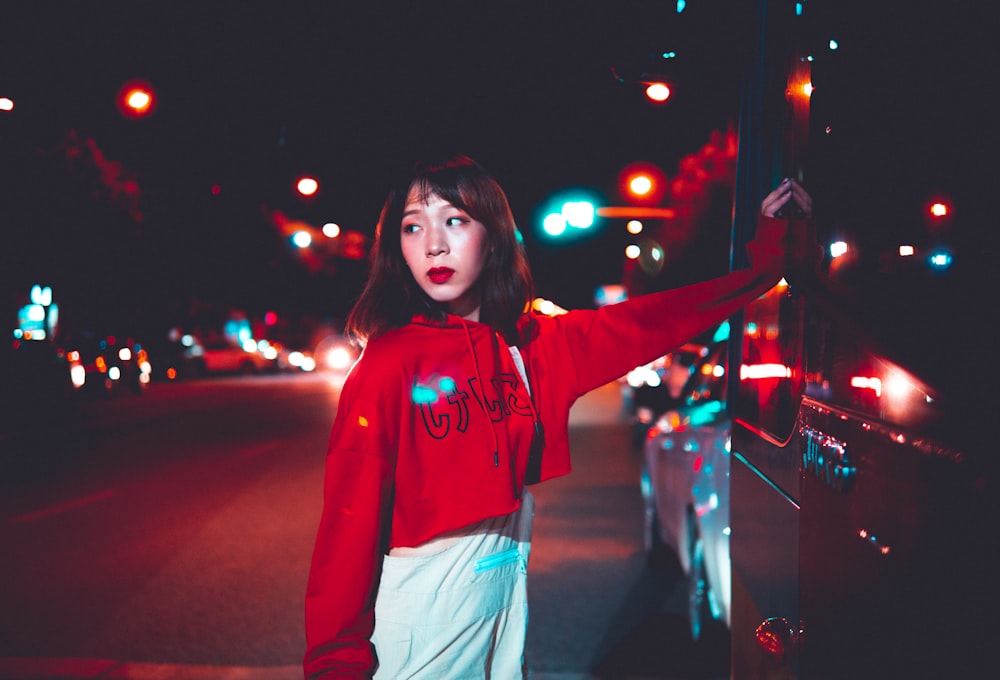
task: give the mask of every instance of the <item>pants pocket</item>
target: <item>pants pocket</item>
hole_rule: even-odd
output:
[[[512,547],[506,550],[482,557],[476,560],[473,571],[477,574],[511,564],[519,562],[523,562],[520,550],[516,547]]]

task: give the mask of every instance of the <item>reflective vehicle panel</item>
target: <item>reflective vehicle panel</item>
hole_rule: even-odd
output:
[[[734,319],[730,353],[730,410],[733,417],[731,474],[732,678],[806,678],[810,679],[986,677],[996,664],[988,657],[996,626],[982,623],[995,611],[992,565],[1000,549],[992,523],[997,514],[997,462],[990,423],[996,412],[995,362],[978,301],[997,289],[994,187],[967,159],[983,147],[983,133],[995,127],[973,86],[972,70],[992,73],[999,64],[983,17],[920,2],[864,4],[817,0],[804,3],[763,0],[757,4],[759,68],[746,79],[761,106],[744,107],[737,192],[734,254],[752,233],[761,197],[783,176],[796,176],[814,197],[815,223],[825,255],[819,272],[796,272]]]

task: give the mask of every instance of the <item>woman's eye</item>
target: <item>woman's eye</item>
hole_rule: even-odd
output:
[[[413,233],[419,229],[419,225],[413,224],[404,224],[402,228],[402,233]]]
[[[467,222],[468,220],[462,217],[451,217],[446,220],[447,226],[458,226]]]

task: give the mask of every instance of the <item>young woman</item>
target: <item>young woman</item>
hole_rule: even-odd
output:
[[[808,196],[788,181],[766,198],[756,240],[749,246],[752,268],[702,283],[643,296],[596,310],[578,310],[553,318],[527,312],[533,293],[530,271],[504,191],[475,161],[461,156],[419,165],[388,196],[377,227],[370,278],[348,320],[348,330],[364,340],[365,348],[343,387],[327,453],[323,509],[307,588],[305,675],[310,678],[523,678],[527,617],[526,572],[530,548],[533,501],[527,485],[569,473],[568,410],[578,397],[665,353],[734,313],[778,282],[786,265],[786,243],[801,230],[767,217],[791,200],[807,211]]]

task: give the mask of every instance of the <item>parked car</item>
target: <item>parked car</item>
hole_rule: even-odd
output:
[[[223,338],[219,338],[198,343],[198,348],[192,353],[197,375],[227,374],[234,375],[247,375],[273,372],[278,370],[276,353],[272,356],[265,355],[256,342],[250,341],[240,345]]]
[[[996,676],[998,513],[1000,458],[997,454],[997,353],[990,301],[998,288],[995,178],[959,158],[977,150],[992,119],[975,88],[949,87],[947,96],[910,99],[926,83],[945,83],[974,63],[976,74],[994,71],[998,52],[981,50],[994,26],[975,12],[942,12],[932,3],[869,3],[863,17],[854,3],[811,2],[801,15],[758,2],[754,76],[741,124],[755,133],[740,136],[732,253],[737,267],[758,216],[760,198],[784,176],[802,177],[816,207],[813,224],[826,251],[817,271],[788,271],[790,286],[778,286],[743,309],[732,329],[728,403],[733,418],[730,469],[731,677],[746,680],[853,680],[979,678]]]
[[[662,414],[648,431],[643,450],[642,491],[646,507],[645,542],[651,560],[656,564],[672,553],[680,564],[687,581],[690,633],[693,640],[698,640],[709,626],[717,624],[729,625],[730,606],[729,513],[729,468],[731,421],[726,410],[726,363],[727,341],[718,337],[696,364],[682,395],[683,405]]]

